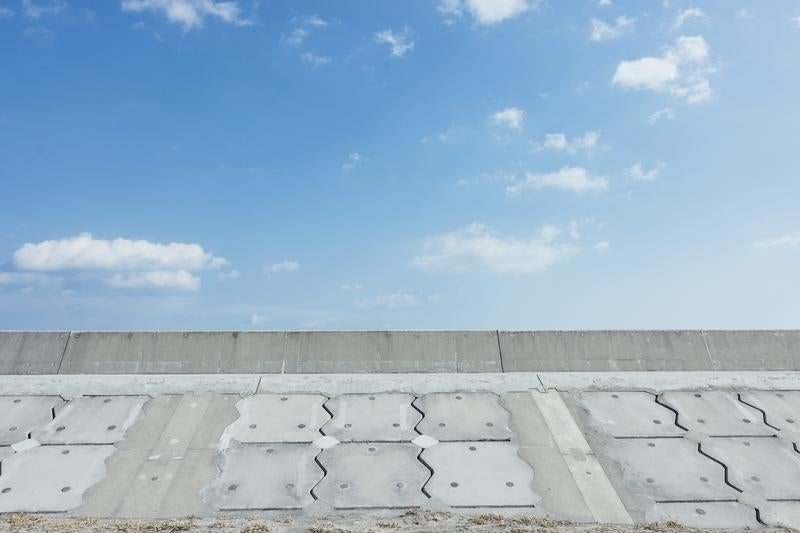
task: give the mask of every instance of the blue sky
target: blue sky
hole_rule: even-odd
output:
[[[800,101],[800,4],[796,0],[744,1],[503,0],[305,1],[128,0],[101,2],[62,0],[0,1],[0,329],[469,329],[800,328]]]

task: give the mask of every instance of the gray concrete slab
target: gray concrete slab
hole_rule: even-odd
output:
[[[145,396],[88,396],[72,400],[66,404],[56,413],[56,417],[44,426],[32,432],[32,437],[44,444],[112,444],[123,440],[126,431],[140,418],[143,406],[149,398]]]
[[[638,437],[681,436],[686,432],[675,425],[675,413],[663,406],[656,403],[656,395],[644,392],[586,392],[575,395],[575,401],[584,409],[593,428],[616,437]]]
[[[561,391],[646,391],[654,393],[673,390],[684,391],[717,390],[740,391],[753,389],[760,390],[800,390],[800,373],[784,371],[678,371],[640,372],[636,371],[618,372],[598,372],[545,372],[536,374],[542,385],[541,390],[555,389]],[[510,373],[504,376],[515,376]]]
[[[233,439],[241,443],[312,442],[322,436],[320,429],[331,417],[322,405],[328,400],[323,395],[303,394],[258,394],[241,399],[236,406],[240,414],[239,418],[226,429],[223,439]]]
[[[707,343],[714,370],[753,370],[757,371],[772,370],[800,370],[800,331],[794,330],[774,331],[703,331]]]
[[[423,486],[430,476],[430,471],[417,459],[420,449],[413,444],[399,443],[344,443],[322,451],[317,459],[327,472],[325,477],[314,490],[314,494],[322,501],[337,509],[398,508],[418,507],[428,499],[422,492]]]
[[[0,332],[0,374],[4,375],[49,374],[57,374],[69,335],[67,332]]]
[[[759,409],[764,412],[768,424],[781,430],[782,435],[791,434],[791,438],[796,440],[800,439],[800,391],[747,391],[740,394],[741,400]]]
[[[426,490],[431,496],[453,507],[533,507],[540,499],[533,489],[534,472],[527,463],[519,457],[516,446],[506,442],[443,442],[422,451],[421,458],[434,472],[433,476],[426,486]]]
[[[724,467],[699,453],[697,444],[683,438],[662,438],[660,439],[615,439],[602,452],[621,466],[623,487],[633,494],[644,495],[657,502],[705,500],[735,500],[739,493],[724,483]]]
[[[500,405],[499,397],[492,393],[458,392],[427,394],[417,399],[414,404],[425,416],[416,428],[422,433],[431,436],[440,441],[489,440],[509,440],[513,435],[509,427],[509,412]]]
[[[113,446],[41,446],[22,453],[15,454],[3,460],[0,478],[0,513],[17,512],[62,512],[76,508],[81,504],[84,492],[91,486],[101,480],[106,474],[105,461],[115,450]]]
[[[328,401],[325,406],[333,413],[333,418],[323,426],[322,433],[332,436],[342,442],[355,441],[410,441],[420,435],[413,429],[422,418],[422,414],[412,407],[413,395],[405,394],[367,393],[340,395]]]
[[[27,439],[30,432],[50,422],[53,417],[53,409],[62,404],[63,400],[57,396],[0,396],[0,446],[10,445],[22,440]]]
[[[739,401],[737,393],[722,391],[669,391],[658,396],[661,402],[678,412],[677,424],[689,430],[713,436],[771,436],[777,431],[764,424],[761,412]]]
[[[761,527],[756,518],[755,509],[736,502],[685,502],[681,503],[657,503],[647,512],[645,521],[648,523],[674,521],[688,527],[707,529],[735,528],[740,529]]]
[[[562,455],[556,447],[520,447],[518,454],[534,470],[532,489],[542,499],[535,505],[543,515],[554,519],[581,522],[591,522],[595,520],[570,472]]]
[[[312,502],[311,490],[323,477],[323,471],[314,460],[319,450],[309,445],[301,444],[271,444],[267,445],[243,445],[228,449],[222,452],[219,462],[220,474],[205,491],[205,496],[210,505],[221,510],[274,510],[301,509]]]
[[[766,499],[791,500],[800,500],[800,453],[796,452],[792,443],[779,438],[713,438],[703,442],[701,446],[703,452],[725,464],[728,470],[728,482],[745,492],[751,493]]]
[[[696,331],[500,331],[499,336],[504,372],[626,371],[676,371],[713,370],[702,332]]]
[[[761,510],[761,517],[763,521],[772,526],[800,529],[800,502],[769,502],[768,508]]]

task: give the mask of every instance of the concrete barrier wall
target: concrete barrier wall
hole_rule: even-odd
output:
[[[292,373],[537,372],[681,371],[746,370],[780,371],[800,370],[800,331],[600,331],[342,332],[89,332],[57,333],[14,332],[0,333],[0,374],[137,374]]]
[[[65,332],[0,332],[0,374],[58,374],[60,364],[69,335]]]

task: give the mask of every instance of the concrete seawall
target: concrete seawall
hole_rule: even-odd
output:
[[[800,331],[692,331],[445,331],[327,332],[0,332],[0,374],[93,374],[336,373],[408,373],[553,372],[684,371],[800,371]]]

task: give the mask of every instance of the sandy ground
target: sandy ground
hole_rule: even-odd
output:
[[[535,532],[630,533],[674,533],[708,531],[734,531],[730,530],[702,530],[687,528],[675,522],[658,523],[636,526],[578,524],[535,517],[516,517],[512,518],[489,514],[470,516],[428,511],[407,511],[392,517],[377,518],[361,514],[346,515],[329,518],[294,518],[262,519],[231,518],[171,520],[167,521],[63,518],[44,515],[0,515],[0,531],[47,533],[54,532],[115,532],[122,533],[189,532],[258,533],[267,532],[352,533],[383,532],[505,532],[512,533]],[[788,530],[761,528],[762,532],[784,532]]]

